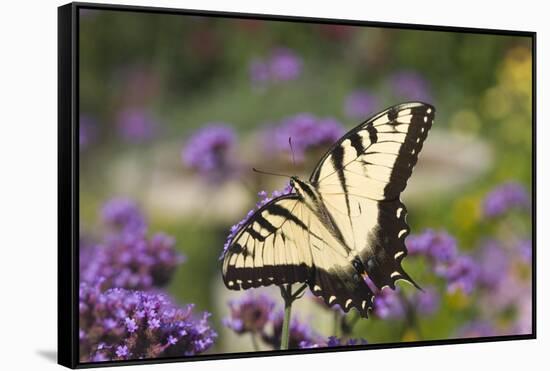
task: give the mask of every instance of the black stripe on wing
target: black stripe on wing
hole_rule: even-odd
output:
[[[291,228],[297,228],[305,233],[310,233],[304,222],[297,217],[293,211],[302,200],[298,194],[289,194],[273,199],[256,211],[237,232],[231,242],[223,258],[222,273],[225,285],[230,289],[238,290],[275,284],[279,285],[287,283],[304,282],[310,277],[311,271],[310,266],[312,262],[300,262],[296,264],[287,264],[291,254],[298,252],[290,250],[302,248],[309,249],[305,241],[295,241],[290,232]],[[279,261],[280,253],[279,249],[283,249],[284,265]],[[289,202],[284,205],[285,201],[296,202],[292,208],[288,207]],[[277,219],[278,224],[269,219]]]

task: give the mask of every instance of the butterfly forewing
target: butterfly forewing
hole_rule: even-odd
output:
[[[410,230],[406,222],[406,209],[399,199],[400,194],[405,188],[428,132],[433,122],[434,110],[432,106],[420,103],[409,103],[393,107],[367,121],[347,134],[330,149],[312,174],[311,181],[323,198],[324,204],[329,212],[338,215],[338,227],[345,231],[346,244],[356,250],[369,277],[379,290],[386,285],[394,288],[396,280],[401,279],[412,281],[402,268],[400,262],[407,253],[404,241]]]

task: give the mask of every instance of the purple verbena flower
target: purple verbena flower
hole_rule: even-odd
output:
[[[340,138],[345,131],[341,123],[331,118],[320,118],[308,113],[301,113],[282,120],[278,125],[267,128],[264,134],[265,140],[265,148],[269,151],[279,153],[291,154],[291,148],[289,142],[289,138],[291,139],[294,156],[294,160],[298,162],[303,162],[305,158],[305,154],[308,150],[330,145]]]
[[[487,240],[482,246],[479,252],[479,256],[477,258],[479,265],[479,283],[487,288],[492,289],[496,288],[507,274],[509,273],[509,268],[510,262],[509,255],[502,245],[497,240]]]
[[[448,286],[447,288],[449,292],[453,292],[459,289],[469,295],[473,290],[478,281],[479,273],[479,265],[469,256],[463,255],[458,257],[449,264],[447,265],[438,267],[437,273],[448,281]]]
[[[270,319],[275,305],[275,303],[269,296],[260,294],[256,295],[250,293],[237,300],[229,301],[230,315],[223,320],[224,325],[239,334],[245,333],[247,332],[258,333],[262,332]]]
[[[249,68],[249,76],[254,84],[261,87],[271,83],[287,82],[298,79],[302,73],[303,63],[300,57],[293,51],[287,48],[277,48],[272,50],[268,58],[262,59],[256,58],[251,61]]]
[[[289,183],[281,190],[276,190],[272,192],[271,196],[268,196],[267,192],[261,190],[258,194],[259,198],[260,198],[256,205],[255,209],[249,211],[245,217],[236,224],[232,226],[224,244],[222,252],[219,259],[223,259],[224,256],[231,242],[240,228],[245,225],[255,212],[270,201],[275,198],[288,194],[292,192],[292,188]]]
[[[158,123],[153,117],[151,113],[140,108],[125,108],[117,115],[117,128],[120,136],[125,140],[131,143],[143,143],[148,141],[153,138],[158,128]]]
[[[527,192],[524,186],[518,183],[510,182],[500,185],[487,194],[483,202],[483,212],[486,217],[495,217],[503,215],[512,209],[529,209],[530,205],[530,200]]]
[[[294,315],[291,320],[289,328],[289,349],[299,348],[301,343],[316,343],[320,341],[321,337],[307,324],[299,320],[297,316]],[[284,316],[284,311],[273,311],[270,320],[272,327],[272,332],[268,333],[266,332],[262,333],[262,338],[267,344],[271,345],[275,349],[279,349],[281,342],[282,328]]]
[[[424,255],[431,259],[436,263],[448,263],[457,257],[457,244],[455,239],[445,231],[435,231],[427,228],[424,232],[418,235],[414,235],[408,236],[406,242],[409,255]]]
[[[396,318],[400,318],[404,316],[406,312],[406,309],[403,302],[399,296],[398,289],[393,290],[388,287],[384,287],[375,297],[373,305],[373,313],[378,317],[383,319]]]
[[[142,212],[136,203],[131,199],[123,197],[117,197],[111,199],[104,203],[101,212],[101,216],[102,220],[107,226],[116,231],[121,231],[133,233],[143,233],[147,228],[145,218]]]
[[[126,359],[129,354],[128,347],[125,345],[120,345],[122,346],[117,346],[116,351],[116,356],[121,359]]]
[[[236,142],[236,135],[233,129],[225,123],[210,123],[193,134],[186,143],[182,151],[182,159],[185,165],[211,180],[216,180],[225,179],[234,169],[234,165],[230,159],[230,153],[234,149]]]
[[[427,315],[433,314],[438,308],[440,299],[439,295],[435,289],[431,287],[427,287],[422,291],[417,291],[411,294],[404,293],[398,288],[393,290],[386,286],[375,296],[373,309],[373,313],[378,317],[383,319],[398,318],[404,318],[408,309],[413,310],[420,314]]]
[[[102,292],[99,284],[91,285],[85,282],[80,284],[79,297],[79,322],[81,331],[84,335],[80,342],[80,358],[81,362],[127,359],[155,358],[173,356],[183,356],[199,354],[208,349],[213,343],[217,335],[210,327],[207,321],[209,314],[205,313],[197,317],[192,313],[193,305],[181,307],[174,304],[170,298],[165,294],[136,291],[115,288]],[[106,327],[105,323],[107,319],[114,324]]]
[[[175,242],[172,237],[162,234],[157,234],[148,239],[143,233],[122,233],[107,237],[103,244],[80,248],[80,282],[96,282],[99,276],[103,278],[103,287],[116,287],[132,289],[149,289],[153,287],[162,287],[168,283],[179,265],[184,261],[184,257],[175,250]]]
[[[285,48],[276,48],[271,54],[269,62],[269,69],[272,80],[276,82],[281,81],[289,81],[297,79],[300,75],[302,71],[302,61],[292,50]]]
[[[425,315],[429,315],[435,313],[439,306],[440,297],[438,293],[434,288],[430,287],[426,287],[422,291],[418,291],[413,294],[410,300],[415,310],[419,313]]]
[[[413,71],[401,71],[392,75],[389,82],[392,93],[397,97],[410,100],[414,100],[427,101],[431,100],[431,95],[429,85],[427,81],[420,73]]]
[[[378,104],[377,98],[370,93],[364,90],[357,90],[348,95],[345,101],[345,108],[344,106],[345,113],[349,118],[358,120],[362,120],[367,119],[368,115],[372,113]]]

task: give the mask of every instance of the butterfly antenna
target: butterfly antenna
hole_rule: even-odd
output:
[[[288,178],[292,177],[289,175],[279,173],[269,172],[261,170],[255,169],[257,168],[252,168],[253,171],[257,173],[268,175],[278,176]]]
[[[289,137],[289,144],[291,151],[293,165],[296,166],[294,151],[293,149],[291,137]]]

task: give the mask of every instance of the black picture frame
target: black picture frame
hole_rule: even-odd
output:
[[[213,360],[284,355],[410,347],[519,340],[536,339],[537,318],[536,311],[536,205],[536,32],[412,24],[336,19],[211,11],[74,2],[58,7],[58,319],[58,363],[69,368],[82,368],[190,361]],[[497,336],[462,339],[452,339],[419,341],[396,343],[374,344],[298,350],[245,352],[184,357],[83,363],[79,362],[78,346],[79,336],[78,315],[79,267],[79,144],[78,140],[79,124],[79,9],[90,9],[132,12],[139,12],[231,18],[342,25],[369,26],[388,28],[439,31],[467,33],[520,36],[530,38],[533,46],[532,83],[532,200],[533,206],[531,211],[533,252],[532,257],[532,333],[524,335]]]

